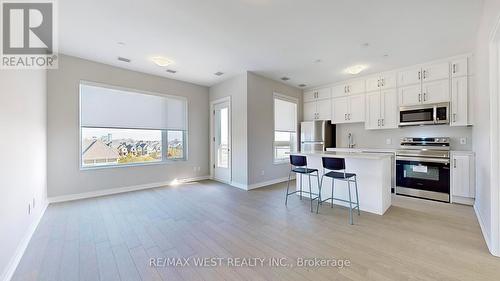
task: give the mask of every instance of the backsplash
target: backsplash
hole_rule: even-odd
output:
[[[356,123],[354,124],[337,124],[336,128],[337,142],[337,147],[347,147],[349,133],[353,134],[355,148],[382,148],[397,149],[400,145],[400,139],[403,137],[450,137],[451,147],[452,150],[462,150],[467,151],[472,150],[472,127],[451,127],[447,125],[421,126],[402,127],[397,129],[377,130],[366,130],[363,123]],[[460,144],[460,138],[465,138],[467,144]],[[387,144],[388,140],[390,140],[390,144]]]

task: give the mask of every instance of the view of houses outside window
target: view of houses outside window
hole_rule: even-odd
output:
[[[274,157],[276,161],[284,161],[288,160],[290,152],[295,150],[294,144],[296,143],[296,133],[292,132],[289,132],[275,131]]]
[[[158,130],[125,129],[107,128],[94,128],[82,127],[82,167],[89,167],[119,165],[142,163],[159,162],[163,160],[163,144],[162,137],[164,130]],[[166,131],[168,148],[165,157],[167,159],[184,159],[184,131]]]

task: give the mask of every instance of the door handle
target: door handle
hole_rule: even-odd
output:
[[[456,64],[453,64],[452,68],[453,66],[453,68],[452,72],[455,73],[456,73]]]

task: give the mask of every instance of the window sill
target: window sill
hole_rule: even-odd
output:
[[[172,159],[172,160],[143,163],[124,164],[118,165],[108,165],[96,166],[86,167],[80,166],[80,171],[94,170],[109,169],[121,168],[134,167],[150,166],[163,165],[170,165],[175,164],[181,162],[185,162],[188,160],[186,159]]]
[[[279,161],[277,160],[273,161],[274,166],[275,165],[278,165],[289,164],[289,160],[288,159],[286,160]]]

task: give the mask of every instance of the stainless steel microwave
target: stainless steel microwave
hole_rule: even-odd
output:
[[[440,103],[436,104],[423,105],[407,107],[400,107],[399,122],[400,127],[401,126],[428,125],[449,124],[449,103]]]

